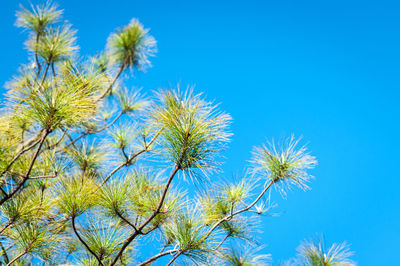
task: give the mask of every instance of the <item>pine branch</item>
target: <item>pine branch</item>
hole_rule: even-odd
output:
[[[46,67],[44,73],[42,77],[41,83],[40,83],[42,87],[43,85],[45,80],[49,69],[51,63],[50,62],[50,58],[46,63]]]
[[[39,61],[37,48],[38,46],[40,36],[40,32],[37,32],[36,34],[36,38],[35,43],[36,41],[35,50],[35,60],[37,67],[37,71],[36,76],[34,81],[35,83],[40,74],[41,70],[41,65]]]
[[[24,185],[25,183],[29,178],[29,176],[33,168],[35,162],[39,154],[44,142],[46,138],[50,132],[48,129],[46,129],[44,130],[37,149],[32,159],[28,169],[25,175],[23,180],[20,183],[12,192],[8,193],[5,197],[0,200],[0,205],[1,205],[9,199],[13,197]]]
[[[99,188],[103,186],[113,175],[123,167],[126,166],[130,165],[134,159],[143,153],[149,151],[152,145],[161,133],[164,128],[164,127],[158,131],[152,139],[143,149],[136,153],[132,155],[131,156],[130,158],[123,163],[119,165],[115,168],[104,178],[102,182],[99,186]]]
[[[131,242],[140,234],[142,234],[142,231],[144,228],[146,226],[152,221],[157,214],[159,214],[163,204],[169,187],[175,175],[178,171],[180,168],[180,166],[176,166],[168,179],[167,183],[165,184],[163,192],[160,200],[158,205],[156,209],[150,217],[139,227],[137,231],[136,231],[129,237],[125,240],[123,245],[112,262],[111,262],[110,266],[114,265],[117,263],[118,259]]]
[[[65,148],[75,144],[78,140],[88,135],[92,134],[99,133],[107,129],[113,125],[125,112],[123,111],[121,111],[110,123],[99,129],[93,131],[89,131],[82,134],[74,139],[63,148]]]
[[[215,223],[209,230],[202,238],[202,240],[204,240],[208,238],[211,234],[219,225],[225,221],[231,220],[233,217],[243,212],[247,211],[255,205],[262,197],[271,186],[275,183],[274,181],[270,181],[268,184],[258,196],[251,204],[244,208],[235,212],[231,213],[231,214],[226,216]]]
[[[5,265],[8,266],[12,264],[21,257],[27,253],[27,251],[24,251],[18,255],[8,263]]]
[[[181,156],[178,162],[167,181],[167,183],[165,184],[161,198],[156,209],[153,213],[130,237],[126,239],[122,247],[110,265],[110,266],[115,265],[119,258],[130,243],[134,240],[137,235],[142,234],[142,230],[155,218],[157,214],[159,214],[162,207],[169,188],[172,181],[177,172],[181,169],[181,166],[186,153],[187,147],[188,133],[185,137],[182,151]]]
[[[144,266],[149,265],[156,260],[162,257],[167,255],[171,255],[176,252],[180,252],[179,251],[178,249],[172,249],[174,250],[170,250],[163,252],[161,252],[158,254],[139,264],[137,265],[140,266]]]
[[[97,101],[99,101],[107,95],[107,93],[109,93],[117,80],[125,69],[128,58],[125,58],[124,63],[120,66],[119,70],[107,88],[98,98]]]
[[[223,243],[227,240],[227,238],[231,236],[231,233],[228,233],[220,242],[214,249],[215,250],[219,249]]]
[[[79,240],[92,255],[96,258],[99,263],[99,265],[103,266],[103,264],[101,260],[97,255],[96,253],[92,251],[88,245],[81,237],[79,234],[77,228],[76,230],[75,220],[75,216],[72,216],[72,224],[73,230],[75,234]]]
[[[35,139],[38,137],[35,137],[28,141],[29,142],[31,143],[28,146],[24,145],[22,145],[26,148],[23,148],[19,151],[17,153],[13,158],[8,164],[1,174],[0,175],[1,176],[3,176],[12,166],[23,154],[31,149],[35,146],[41,141],[39,137],[39,139]]]
[[[184,251],[182,250],[180,250],[167,264],[166,266],[168,266],[172,264],[181,254],[183,254]]]
[[[3,243],[0,241],[0,246],[4,255],[4,259],[5,263],[9,263],[9,258],[7,252],[7,251],[4,247]]]
[[[9,221],[8,221],[6,225],[0,230],[0,234],[1,234],[15,222],[11,220]]]
[[[136,233],[137,229],[134,224],[133,225],[130,221],[117,211],[116,213],[119,218],[121,218],[121,219],[135,230]]]

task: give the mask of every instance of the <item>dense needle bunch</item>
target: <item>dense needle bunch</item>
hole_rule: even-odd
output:
[[[324,266],[350,266],[355,264],[350,258],[353,254],[346,243],[338,244],[334,244],[328,249],[326,249],[323,239],[321,239],[318,241],[312,239],[305,241],[298,247],[298,258],[294,261],[300,265],[311,266],[317,265]]]

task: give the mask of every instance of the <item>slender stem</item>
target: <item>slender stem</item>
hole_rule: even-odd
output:
[[[41,86],[43,86],[43,84],[47,75],[50,65],[50,63],[51,62],[47,61],[45,71],[42,78],[41,82]]]
[[[152,221],[157,214],[159,214],[162,207],[164,203],[168,190],[173,179],[177,172],[181,169],[181,165],[183,161],[187,149],[186,144],[187,146],[188,133],[184,140],[184,145],[181,156],[179,160],[171,174],[166,183],[158,205],[156,209],[150,217],[129,237],[125,240],[125,242],[110,265],[111,266],[115,265],[119,258],[130,243],[134,240],[137,235],[142,234],[142,230]],[[154,137],[151,143],[153,142],[156,137]],[[162,128],[157,135],[161,132]]]
[[[173,255],[171,254],[180,251],[177,249],[172,249],[174,250],[169,250],[164,252],[160,252],[160,253],[150,258],[144,262],[143,262],[137,265],[139,266],[143,266],[148,265],[158,259],[164,256],[169,255]]]
[[[40,140],[40,138],[42,134],[41,130],[37,135],[32,137],[28,140],[21,144],[21,146],[14,152],[17,154],[19,154],[21,151],[26,150],[27,147],[31,147],[32,149],[32,145],[35,146]]]
[[[0,234],[1,234],[9,227],[13,224],[13,221],[11,220],[0,230]]]
[[[159,227],[159,225],[156,225],[152,227],[152,228],[145,232],[142,232],[143,235],[146,235],[153,231]]]
[[[107,175],[99,186],[99,188],[103,186],[118,170],[127,165],[128,165],[126,161],[125,163],[123,163],[119,165],[115,168]]]
[[[4,257],[5,263],[9,263],[9,258],[7,252],[7,251],[4,247],[3,243],[0,241],[0,246],[2,250]]]
[[[75,220],[75,216],[72,216],[72,224],[75,235],[77,236],[79,240],[93,256],[98,260],[99,264],[99,265],[103,265],[100,258],[98,257],[96,253],[92,251],[85,241],[83,240],[79,234],[77,228],[76,230]]]
[[[127,155],[125,150],[125,146],[121,148],[122,153],[126,161],[130,160],[129,159],[128,155]]]
[[[64,128],[66,129],[63,129],[63,132],[61,136],[54,144],[50,145],[49,144],[46,148],[46,150],[49,150],[57,148],[57,147],[62,141],[66,135],[68,130],[68,128]]]
[[[58,174],[55,170],[55,173],[52,175],[45,175],[29,177],[29,179],[35,179],[50,178],[54,178],[58,176]],[[18,176],[22,178],[25,178],[25,175],[19,173],[12,170],[9,170],[9,174],[10,173],[14,175]]]
[[[231,233],[228,233],[221,241],[214,249],[214,250],[218,250],[216,249],[220,248],[221,245],[225,242],[228,237],[230,237]]]
[[[11,167],[19,158],[22,155],[27,151],[34,147],[35,146],[40,142],[40,139],[38,139],[34,141],[28,146],[27,146],[19,151],[13,158],[9,164],[6,167],[0,175],[1,176],[3,176]],[[30,142],[29,140],[28,142]]]
[[[154,218],[160,211],[162,207],[168,190],[173,178],[176,174],[180,168],[179,166],[176,166],[170,176],[165,186],[160,200],[158,205],[156,209],[150,217],[139,227],[137,231],[136,231],[129,237],[125,240],[123,245],[112,262],[111,262],[110,266],[115,265],[115,264],[118,260],[118,259],[131,242],[134,240],[137,235],[141,234],[144,227],[151,222]]]
[[[136,231],[137,231],[137,229],[130,221],[117,211],[116,213],[118,217],[120,217],[123,221],[129,225]]]
[[[161,133],[165,128],[165,126],[164,126],[160,128],[156,133],[150,142],[147,144],[145,146],[146,149],[149,149],[155,141],[159,136]]]
[[[166,243],[165,243],[159,253],[162,253],[169,244],[168,242]]]
[[[35,59],[37,67],[37,71],[36,75],[35,80],[36,81],[40,74],[41,70],[41,63],[40,65],[37,51],[37,48],[40,36],[40,31],[38,34],[37,32],[36,39],[35,55]]]
[[[56,173],[53,175],[45,175],[39,176],[29,177],[29,179],[39,179],[54,178],[58,176],[58,174]]]
[[[25,175],[23,180],[21,182],[15,189],[0,200],[0,206],[6,201],[12,197],[23,187],[25,183],[29,178],[29,176],[32,170],[36,160],[39,154],[45,140],[47,136],[50,132],[47,128],[46,130],[44,130],[37,149],[32,159],[28,169]]]
[[[114,124],[125,112],[123,111],[121,111],[110,123],[99,129],[98,130],[90,131],[84,133],[79,136],[66,145],[65,147],[67,147],[74,144],[80,139],[90,134],[98,133],[105,130]]]
[[[180,251],[170,260],[166,266],[168,266],[172,264],[184,251],[182,250]]]
[[[255,200],[249,205],[246,207],[242,209],[232,213],[230,215],[226,216],[220,220],[215,223],[209,230],[201,239],[204,240],[208,237],[210,236],[210,235],[222,222],[230,220],[233,217],[243,212],[247,211],[255,205],[262,197],[265,193],[274,183],[274,181],[270,181],[268,184]]]
[[[54,80],[56,78],[56,74],[54,65],[54,61],[52,64],[51,62],[52,75],[53,73]]]
[[[21,253],[13,259],[7,264],[5,265],[8,266],[12,264],[21,257],[27,253],[27,251],[24,251]]]
[[[232,216],[236,215],[248,210],[254,206],[263,196],[268,189],[275,183],[274,181],[270,181],[268,184],[255,200],[249,205],[247,207],[233,213]]]
[[[125,162],[119,165],[115,168],[105,177],[103,181],[100,185],[99,187],[102,187],[115,173],[123,167],[128,165],[132,163],[132,162],[136,157],[149,150],[152,145],[161,133],[162,131],[165,127],[162,127],[154,136],[152,139],[143,149],[138,152],[134,154]]]
[[[105,96],[112,88],[114,84],[122,73],[124,71],[127,59],[126,58],[124,62],[121,66],[118,72],[111,82],[107,89],[101,94],[97,100],[98,101],[105,97]]]

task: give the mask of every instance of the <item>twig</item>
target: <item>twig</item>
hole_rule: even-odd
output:
[[[214,249],[215,250],[216,250],[225,242],[227,238],[231,236],[231,233],[228,233],[221,241]]]
[[[249,205],[246,207],[242,209],[230,214],[231,215],[226,216],[215,223],[209,230],[201,239],[201,240],[205,240],[206,238],[210,236],[210,235],[222,222],[227,221],[231,219],[235,216],[250,209],[251,208],[260,200],[265,193],[274,183],[274,181],[270,181],[268,184],[255,200]]]
[[[144,262],[143,262],[137,265],[139,266],[143,266],[148,265],[153,262],[159,258],[160,258],[167,255],[173,255],[171,254],[179,251],[178,249],[172,249],[174,250],[169,250],[164,252],[160,252],[160,253],[150,258]]]
[[[120,217],[123,221],[129,225],[136,231],[137,231],[137,229],[130,221],[117,211],[116,213],[118,217]]]
[[[121,111],[110,123],[99,129],[92,131],[88,131],[82,134],[74,139],[64,147],[64,148],[74,144],[75,143],[80,139],[90,134],[93,134],[98,133],[105,130],[114,124],[125,112],[123,111]]]
[[[39,145],[32,159],[28,169],[23,180],[21,182],[15,189],[0,200],[0,206],[6,201],[12,197],[22,188],[25,183],[29,178],[29,176],[33,168],[35,162],[39,154],[45,140],[47,136],[50,132],[47,128],[45,131],[44,129],[42,136],[40,140]]]
[[[7,252],[7,251],[4,247],[3,243],[0,241],[0,246],[4,255],[4,257],[5,263],[9,263],[9,258]]]
[[[139,227],[137,231],[136,231],[129,237],[125,240],[123,245],[112,262],[111,261],[110,266],[114,266],[118,259],[122,254],[129,244],[134,240],[136,236],[142,233],[143,228],[153,220],[153,219],[160,211],[164,202],[168,189],[171,183],[173,178],[180,168],[180,167],[176,166],[170,176],[165,186],[160,200],[158,205],[156,209],[150,217]]]
[[[87,244],[81,237],[78,232],[76,228],[75,221],[75,216],[72,216],[72,224],[73,230],[75,234],[78,238],[79,240],[93,256],[98,260],[99,264],[99,265],[103,266],[103,264],[101,260],[97,255],[95,252],[93,252]]]
[[[40,33],[39,31],[36,35],[36,39],[35,54],[35,58],[36,64],[38,69],[37,70],[36,76],[34,81],[35,83],[40,74],[41,70],[41,64],[39,62],[37,47],[39,42],[40,34]]]
[[[41,86],[43,86],[43,84],[46,78],[50,65],[50,61],[49,59],[46,63],[46,66],[45,71],[42,78],[41,82]]]
[[[28,179],[33,179],[50,178],[54,178],[58,176],[58,172],[56,171],[55,170],[53,175],[44,175],[38,176],[28,177]],[[26,178],[26,176],[20,173],[16,172],[12,170],[9,170],[8,172],[14,175],[16,175],[22,178]]]
[[[1,234],[9,227],[13,224],[13,221],[11,220],[0,230],[0,234]]]
[[[27,253],[27,251],[24,251],[18,255],[8,263],[5,265],[7,266],[11,265],[13,263],[21,257]]]
[[[38,140],[33,141],[30,145],[22,149],[15,155],[11,161],[6,167],[0,175],[1,176],[3,176],[11,167],[19,158],[22,155],[27,151],[34,147],[35,146],[40,142],[40,139],[36,139]],[[30,142],[29,140],[28,142]]]
[[[183,147],[181,155],[174,169],[171,174],[166,183],[158,205],[156,209],[150,217],[129,237],[123,242],[125,242],[110,265],[111,266],[115,265],[119,258],[130,243],[134,240],[137,235],[142,234],[142,230],[159,214],[162,207],[169,188],[172,181],[177,172],[181,169],[181,166],[187,150],[187,143],[189,134],[186,134],[185,138],[184,139]],[[157,137],[159,133],[160,133],[162,129],[160,129],[161,130],[157,133]],[[153,138],[152,142],[153,142],[155,138]]]
[[[128,165],[131,164],[134,159],[143,153],[149,151],[150,148],[155,141],[161,133],[162,131],[165,127],[162,127],[154,136],[150,142],[141,150],[138,152],[134,154],[127,160],[123,163],[119,165],[115,168],[105,177],[103,181],[99,186],[100,187],[102,187],[115,173],[123,167]]]
[[[168,266],[172,264],[184,251],[182,250],[180,250],[168,263],[166,266]]]
[[[128,56],[124,61],[116,75],[111,82],[107,89],[101,94],[97,100],[98,101],[99,101],[103,98],[104,98],[107,93],[111,90],[114,84],[125,69],[127,60],[128,60]]]

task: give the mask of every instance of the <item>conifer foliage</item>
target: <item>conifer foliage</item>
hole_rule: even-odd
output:
[[[155,91],[153,95],[145,96],[137,88],[128,88],[122,81],[136,72],[150,67],[150,58],[156,54],[156,40],[136,18],[111,34],[102,53],[86,58],[78,54],[76,30],[62,19],[63,12],[54,5],[47,3],[18,10],[16,25],[27,31],[26,48],[29,52],[30,63],[21,66],[17,74],[8,82],[0,119],[0,261],[1,265],[58,264],[89,265],[171,265],[177,263],[216,265],[262,265],[271,263],[270,255],[264,253],[254,235],[262,214],[268,214],[271,207],[268,200],[269,190],[276,186],[284,194],[291,184],[305,190],[311,177],[308,171],[316,165],[316,160],[293,137],[282,143],[272,143],[255,148],[246,175],[233,182],[220,180],[221,153],[229,142],[231,117],[219,109],[217,105],[190,89],[175,88]],[[346,248],[340,245],[332,247],[324,256],[322,245],[305,243],[295,263],[307,265],[352,265]]]

